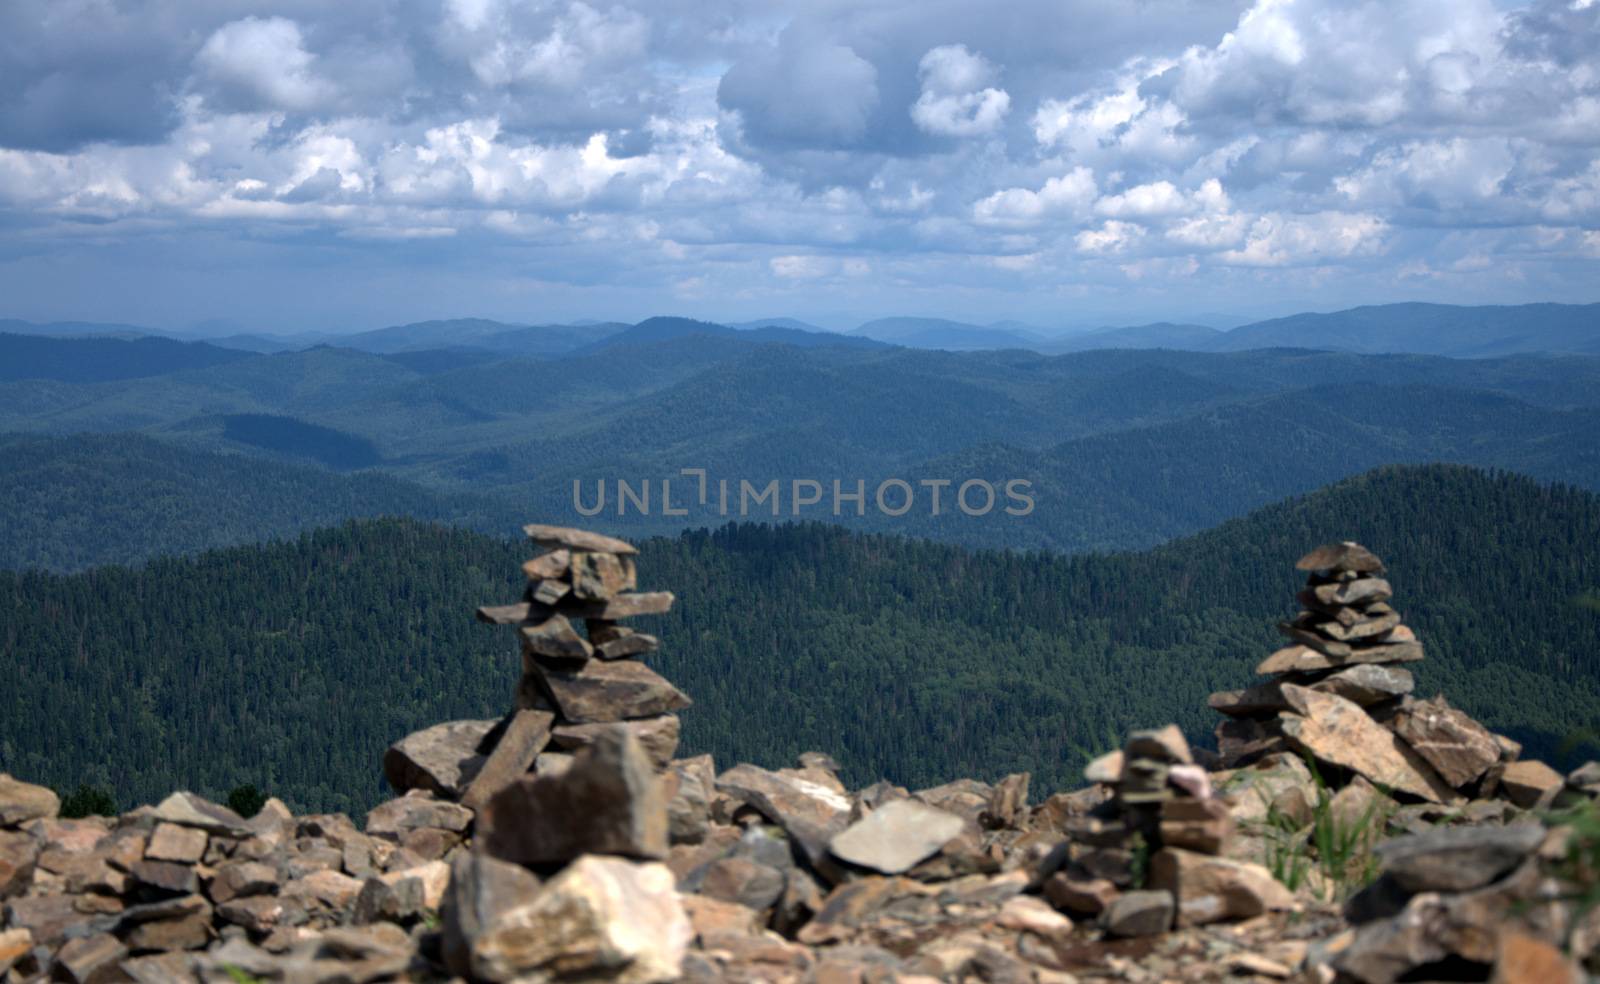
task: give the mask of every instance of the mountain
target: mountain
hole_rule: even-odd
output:
[[[908,347],[954,351],[1013,348],[1032,349],[1040,344],[1041,337],[1030,332],[994,329],[972,324],[935,318],[893,317],[866,322],[849,333]]]
[[[199,342],[184,343],[156,337],[125,339],[106,337],[51,337],[0,333],[0,381],[47,380],[76,383],[92,383],[148,377],[224,365],[250,358],[251,354]]]
[[[81,336],[110,337],[127,339],[148,336],[164,336],[168,334],[157,330],[128,324],[69,321],[38,323],[15,319],[0,319],[0,332],[14,334],[66,337]]]
[[[1214,349],[1224,351],[1274,347],[1318,348],[1371,353],[1404,352],[1475,358],[1520,353],[1569,353],[1600,354],[1600,304],[1578,305],[1544,304],[1469,307],[1433,304],[1411,303],[1361,307],[1325,314],[1309,313],[1257,322],[1228,331],[1218,339]]]
[[[1218,719],[1204,708],[1207,692],[1247,684],[1257,661],[1277,645],[1272,623],[1294,610],[1295,560],[1309,545],[1349,536],[1373,547],[1388,562],[1398,608],[1429,648],[1417,668],[1419,696],[1447,689],[1453,703],[1559,765],[1586,749],[1560,749],[1600,712],[1600,618],[1584,603],[1600,584],[1600,498],[1585,492],[1456,467],[1384,468],[1145,553],[1077,556],[982,551],[814,525],[740,525],[641,543],[641,588],[677,591],[674,611],[640,624],[665,642],[654,664],[697,701],[684,715],[683,755],[709,750],[723,766],[741,760],[777,767],[807,748],[833,753],[853,787],[881,777],[916,788],[951,778],[1032,771],[1036,798],[1072,784],[1089,754],[1117,745],[1127,729],[1172,720],[1201,742]],[[411,521],[363,521],[275,543],[71,575],[0,574],[7,628],[0,641],[9,686],[0,691],[0,743],[9,770],[61,788],[88,782],[112,787],[120,802],[152,801],[175,787],[216,794],[251,781],[303,808],[362,811],[380,797],[373,751],[425,724],[499,715],[518,664],[510,632],[473,623],[473,607],[514,597],[528,546]]]
[[[1095,349],[1136,349],[1163,348],[1205,351],[1213,348],[1221,332],[1203,325],[1163,323],[1104,329],[1082,333],[1051,341],[1043,347],[1052,352],[1068,352]]]
[[[587,355],[616,347],[655,343],[683,338],[699,337],[782,344],[803,348],[828,348],[880,349],[887,346],[877,341],[809,328],[804,329],[780,325],[758,325],[742,328],[678,317],[654,317],[572,351],[570,355]]]
[[[288,536],[350,518],[395,515],[459,522],[494,531],[513,529],[510,515],[499,515],[466,497],[448,497],[384,475],[337,476],[324,470],[179,447],[132,434],[42,438],[14,434],[0,437],[0,568],[68,571],[103,564],[136,564],[160,554],[184,553]]]
[[[335,341],[339,346],[381,354],[427,349],[446,349],[472,347],[484,341],[511,334],[532,333],[560,341],[560,351],[590,341],[594,336],[585,329],[542,327],[509,324],[486,319],[465,318],[459,319],[425,321],[339,336]]]
[[[768,327],[784,328],[811,333],[822,333],[828,330],[798,319],[786,317],[779,317],[739,322],[729,322],[727,326],[740,330],[747,330]]]

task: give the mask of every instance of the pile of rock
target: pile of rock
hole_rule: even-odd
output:
[[[408,736],[390,748],[384,759],[385,777],[396,793],[418,788],[479,810],[499,791],[525,773],[554,774],[568,767],[575,752],[589,745],[607,726],[619,722],[636,737],[659,769],[671,761],[678,743],[680,723],[674,712],[689,706],[690,699],[638,659],[659,650],[659,639],[619,624],[623,618],[668,612],[675,598],[670,592],[637,593],[636,548],[623,541],[583,530],[531,524],[524,531],[543,552],[522,566],[529,583],[521,603],[477,609],[480,621],[517,627],[522,655],[522,674],[516,690],[516,709],[504,719],[446,722]],[[573,622],[582,621],[585,631],[580,634]]]
[[[1403,665],[1423,659],[1423,646],[1390,604],[1393,592],[1381,559],[1357,543],[1345,542],[1322,546],[1298,560],[1297,569],[1310,573],[1306,586],[1297,597],[1304,609],[1278,629],[1292,644],[1273,653],[1256,670],[1271,679],[1247,689],[1212,694],[1209,705],[1230,718],[1217,727],[1218,748],[1226,765],[1238,766],[1283,749],[1312,756],[1327,769],[1330,781],[1351,773],[1402,798],[1445,804],[1498,794],[1525,808],[1552,802],[1564,779],[1541,762],[1519,761],[1520,745],[1493,733],[1440,698],[1414,700],[1414,677]]]

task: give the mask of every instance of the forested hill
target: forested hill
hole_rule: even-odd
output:
[[[1382,469],[1146,553],[1068,557],[979,551],[816,526],[733,526],[642,544],[642,588],[675,590],[681,602],[647,629],[665,638],[659,668],[698,702],[685,715],[685,750],[775,766],[812,747],[834,753],[854,786],[882,776],[910,785],[1029,769],[1040,792],[1076,783],[1084,756],[1110,746],[1126,729],[1172,718],[1198,738],[1214,726],[1205,694],[1248,682],[1254,664],[1276,644],[1271,623],[1293,610],[1294,560],[1310,545],[1336,537],[1359,537],[1389,561],[1399,607],[1429,647],[1418,677],[1424,695],[1439,690],[1490,726],[1531,743],[1531,754],[1554,757],[1562,739],[1600,719],[1599,497],[1510,475],[1437,466]],[[451,718],[492,716],[504,707],[517,672],[511,633],[474,623],[473,606],[512,598],[527,546],[408,520],[356,522],[281,543],[70,575],[0,574],[0,655],[9,685],[0,693],[0,769],[70,788],[83,781],[113,787],[123,806],[185,787],[213,794],[253,781],[304,809],[362,809],[380,797],[378,761],[387,743],[415,728]]]

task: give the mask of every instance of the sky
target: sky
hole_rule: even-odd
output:
[[[1260,316],[1405,300],[1481,303],[1600,302],[1600,0],[1253,0],[765,0],[4,0],[0,27],[0,317],[283,332],[356,330],[425,319],[474,316],[529,323],[677,314],[723,321],[790,315],[834,328],[893,314],[1063,327]]]

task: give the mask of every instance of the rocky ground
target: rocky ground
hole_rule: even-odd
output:
[[[525,601],[480,612],[486,621],[517,626],[525,654],[517,706],[500,721],[449,722],[404,738],[384,756],[385,777],[400,794],[356,823],[343,815],[296,816],[275,800],[249,819],[186,792],[115,818],[62,819],[52,791],[0,775],[0,981],[240,982],[793,980],[835,984],[904,979],[1005,981],[1416,980],[1576,981],[1600,962],[1600,876],[1600,765],[1561,776],[1438,699],[1416,700],[1401,664],[1422,658],[1421,644],[1399,622],[1379,560],[1355,545],[1334,545],[1307,556],[1306,610],[1282,628],[1292,644],[1261,664],[1266,682],[1211,699],[1222,714],[1217,752],[1191,748],[1175,727],[1141,731],[1087,768],[1085,788],[1034,797],[1027,774],[910,791],[885,783],[848,791],[820,752],[778,771],[742,763],[719,772],[708,756],[676,760],[678,692],[639,661],[658,646],[617,621],[671,604],[670,594],[637,595],[629,545],[578,531],[530,527],[544,553],[530,563]]]

